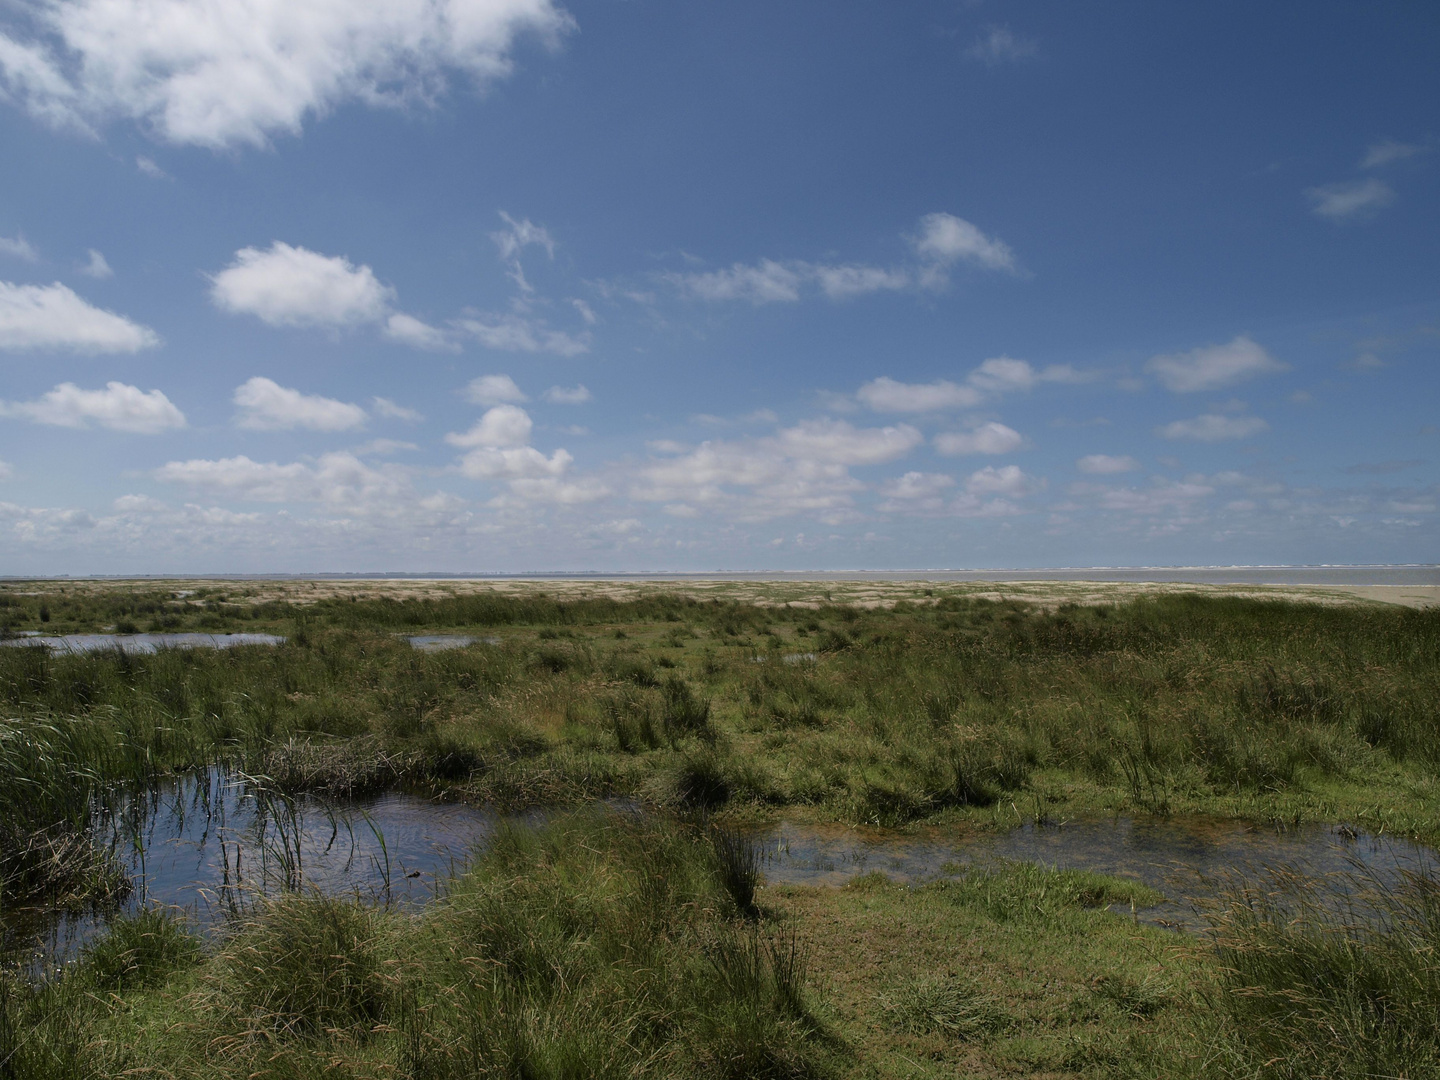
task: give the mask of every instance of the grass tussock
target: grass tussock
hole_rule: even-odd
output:
[[[350,900],[299,892],[268,901],[236,923],[204,954],[179,925],[154,912],[118,923],[66,976],[39,987],[0,981],[0,1076],[287,1076],[544,1077],[601,1076],[804,1077],[828,1075],[836,1063],[807,991],[807,955],[793,934],[771,924],[736,898],[735,867],[749,858],[703,828],[628,815],[583,813],[538,829],[513,827],[502,832],[479,862],[419,917],[367,907]]]

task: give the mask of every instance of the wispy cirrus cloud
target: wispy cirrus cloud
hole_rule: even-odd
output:
[[[1332,221],[1343,222],[1367,220],[1395,201],[1396,194],[1389,184],[1375,177],[1360,180],[1339,182],[1309,188],[1304,192],[1314,214]]]

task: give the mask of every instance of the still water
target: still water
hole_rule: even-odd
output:
[[[286,637],[261,633],[208,634],[204,633],[144,633],[128,634],[96,633],[47,636],[30,635],[0,640],[0,646],[23,647],[44,647],[56,653],[82,653],[118,649],[131,653],[153,653],[161,649],[188,648],[225,648],[253,645],[278,645],[284,643]]]
[[[200,929],[214,927],[263,896],[303,886],[399,907],[424,904],[485,845],[501,819],[488,810],[397,793],[340,803],[265,795],[240,775],[214,770],[153,793],[101,822],[97,832],[135,883],[124,910],[154,903],[181,910]],[[1343,893],[1347,876],[1358,872],[1392,884],[1405,872],[1434,869],[1436,852],[1421,845],[1337,826],[1307,825],[1282,828],[1203,818],[1156,820],[1108,817],[1050,825],[1025,824],[1007,832],[936,830],[906,832],[782,821],[755,831],[766,884],[836,886],[876,870],[899,882],[919,883],[1000,859],[1033,862],[1061,869],[1090,870],[1141,881],[1167,897],[1161,904],[1137,913],[1140,920],[1181,930],[1202,927],[1194,902],[1214,895],[1227,877],[1289,867],[1308,877],[1321,892]],[[74,957],[83,943],[104,928],[103,915],[9,911],[0,923],[0,952],[35,969]],[[538,823],[543,813],[522,819]]]

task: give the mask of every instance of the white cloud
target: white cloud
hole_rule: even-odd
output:
[[[445,436],[445,441],[451,445],[463,448],[476,447],[520,447],[528,444],[534,423],[525,411],[517,406],[505,404],[490,409],[465,433],[450,433]]]
[[[591,392],[583,384],[570,388],[558,386],[551,386],[543,395],[544,399],[551,403],[573,405],[582,404],[591,400],[592,396]]]
[[[88,262],[79,269],[80,273],[98,280],[113,277],[113,271],[101,252],[95,249],[88,249]]]
[[[475,337],[485,347],[501,351],[536,353],[549,353],[567,357],[581,354],[589,350],[588,335],[575,336],[548,328],[541,322],[516,314],[491,315],[485,318],[473,317],[455,320],[454,325],[459,329]]]
[[[38,423],[74,428],[86,428],[92,423],[111,430],[140,434],[153,434],[186,426],[185,416],[159,389],[145,392],[136,387],[111,380],[103,390],[85,390],[71,383],[62,383],[35,401],[27,402],[0,402],[0,415],[24,418]]]
[[[1115,456],[1103,454],[1091,454],[1077,459],[1076,466],[1079,471],[1086,474],[1107,475],[1124,473],[1140,469],[1140,464],[1135,458],[1128,456]]]
[[[353,453],[359,456],[385,456],[399,452],[419,450],[419,445],[410,442],[384,438],[371,440],[354,449]]]
[[[458,347],[451,341],[443,330],[433,327],[414,317],[407,314],[397,312],[391,314],[386,321],[383,333],[388,339],[416,348],[433,351],[458,351]]]
[[[988,466],[973,473],[966,480],[966,491],[976,495],[997,495],[1018,496],[1028,494],[1042,486],[1038,480],[1026,474],[1016,465]]]
[[[1153,374],[1170,390],[1176,392],[1208,391],[1238,383],[1258,375],[1284,371],[1289,369],[1246,335],[1240,335],[1227,344],[1202,347],[1187,352],[1154,356],[1146,365],[1146,369]]]
[[[1105,509],[1150,514],[1188,509],[1201,499],[1214,494],[1214,488],[1206,484],[1193,482],[1177,482],[1159,479],[1148,489],[1125,488],[1121,489],[1099,489],[1099,505]]]
[[[300,428],[327,432],[349,430],[363,426],[367,418],[366,412],[359,406],[320,396],[304,394],[297,390],[283,387],[266,377],[252,377],[234,391],[233,400],[238,409],[235,419],[236,426],[256,430],[282,430]]]
[[[490,479],[523,480],[561,476],[573,461],[573,457],[565,449],[558,449],[548,458],[536,448],[529,446],[479,446],[465,454],[460,460],[459,469],[463,476],[473,479]]]
[[[169,179],[169,175],[153,160],[144,156],[136,156],[136,167],[142,174],[153,179]]]
[[[687,292],[702,300],[714,301],[745,300],[757,305],[774,302],[794,302],[799,300],[803,275],[791,268],[769,259],[764,259],[754,266],[737,263],[730,268],[716,271],[673,275],[672,279]]]
[[[592,308],[584,300],[577,298],[573,298],[569,301],[587,325],[595,325],[598,320],[596,315]]]
[[[327,256],[275,240],[267,251],[249,247],[237,251],[233,264],[212,277],[211,297],[216,305],[229,312],[253,314],[272,327],[341,327],[377,321],[386,316],[394,292],[379,282],[368,265],[356,266],[343,256]]]
[[[7,462],[0,460],[0,481],[7,480],[13,477],[14,473],[13,467]]]
[[[523,502],[544,503],[559,505],[577,505],[595,501],[610,494],[610,489],[601,482],[591,479],[564,481],[553,476],[533,478],[519,478],[511,480],[508,486],[513,495]],[[511,501],[502,499],[501,503]],[[564,451],[556,451],[557,455]]]
[[[982,393],[973,387],[961,385],[945,380],[924,384],[908,384],[883,376],[860,387],[856,394],[857,398],[870,409],[881,412],[929,412],[974,407],[984,399]]]
[[[902,456],[924,440],[920,432],[906,424],[882,428],[858,429],[843,421],[815,420],[802,422],[777,434],[776,441],[789,455],[801,459],[846,465],[870,465],[888,462]]]
[[[632,492],[634,498],[683,506],[685,510],[667,512],[689,514],[696,504],[722,509],[743,521],[814,512],[828,524],[853,516],[853,495],[866,486],[850,474],[850,467],[881,464],[901,458],[923,440],[919,431],[909,425],[864,429],[836,420],[806,421],[763,438],[706,441],[693,450],[657,461],[642,469]],[[667,454],[679,448],[662,447]]]
[[[1158,434],[1167,439],[1182,439],[1208,442],[1244,438],[1268,430],[1268,423],[1257,417],[1229,417],[1213,414],[1205,414],[1194,418],[1176,421],[1156,429]]]
[[[0,35],[0,90],[47,123],[84,129],[112,118],[135,120],[169,142],[218,148],[265,145],[275,133],[298,134],[305,120],[352,101],[380,107],[432,102],[445,90],[448,72],[459,70],[481,85],[508,75],[515,38],[530,32],[551,43],[574,24],[551,0],[285,0],[213,0],[50,0],[33,11],[36,36],[26,41]]]
[[[414,409],[400,405],[389,399],[382,397],[373,397],[372,406],[375,415],[389,419],[395,419],[413,423],[424,421],[424,415]]]
[[[322,455],[313,466],[300,462],[285,464],[256,462],[243,455],[216,460],[196,459],[168,463],[152,473],[160,481],[226,493],[248,501],[273,502],[313,502],[333,504],[341,508],[356,508],[393,506],[413,499],[407,472],[394,464],[372,469],[352,453],[336,452]]]
[[[524,402],[528,399],[511,377],[504,374],[493,374],[478,377],[472,380],[463,391],[463,395],[468,401],[485,406]]]
[[[38,260],[38,254],[32,245],[20,235],[13,238],[0,236],[0,254],[30,262]]]
[[[1034,41],[1018,37],[1006,27],[992,25],[983,36],[976,40],[966,52],[967,57],[994,65],[1005,62],[1010,62],[1031,58],[1037,54],[1038,48]]]
[[[1026,361],[1003,356],[986,360],[968,375],[965,385],[943,380],[925,384],[907,384],[884,376],[862,385],[855,397],[872,410],[882,412],[930,412],[974,407],[986,400],[986,396],[1028,390],[1040,382],[1074,383],[1084,381],[1085,376],[1066,365],[1052,365],[1038,371]]]
[[[1379,168],[1421,154],[1429,148],[1424,144],[1406,143],[1391,139],[1384,139],[1368,148],[1365,155],[1358,165],[1363,169]]]
[[[987,236],[972,223],[947,213],[939,212],[926,215],[920,221],[921,233],[912,242],[917,254],[938,264],[948,264],[958,261],[966,261],[990,269],[1014,271],[1016,263],[1013,251],[1002,241]]]
[[[1305,193],[1315,214],[1336,221],[1343,221],[1368,218],[1394,201],[1395,193],[1389,185],[1377,178],[1372,177],[1364,180],[1341,182],[1307,189]]]
[[[547,256],[553,258],[555,243],[553,239],[544,227],[535,225],[527,218],[518,222],[503,210],[498,214],[506,223],[507,228],[490,234],[491,238],[496,244],[502,259],[512,259],[522,253],[524,248],[531,245],[541,246],[546,252]]]
[[[827,297],[838,300],[880,291],[894,291],[907,288],[911,282],[910,275],[905,271],[858,264],[820,265],[811,269]]]
[[[154,331],[117,314],[92,306],[60,282],[47,286],[17,285],[0,281],[0,349],[62,349],[83,353],[132,353],[161,343]]]
[[[1024,438],[1017,431],[1001,423],[992,421],[982,424],[967,432],[948,432],[937,435],[934,440],[936,451],[944,455],[988,454],[993,455],[1009,453],[1023,446]]]
[[[489,409],[467,432],[446,434],[445,442],[468,451],[460,460],[458,468],[461,474],[473,479],[502,479],[512,481],[557,478],[564,474],[574,459],[565,449],[557,449],[548,458],[529,444],[534,422],[524,410],[513,404],[502,404]],[[563,501],[557,488],[549,501]]]
[[[910,471],[897,478],[893,478],[881,484],[880,493],[885,499],[876,508],[882,512],[916,512],[937,513],[944,509],[946,496],[954,485],[953,477],[943,474]]]

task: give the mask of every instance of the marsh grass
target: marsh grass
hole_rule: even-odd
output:
[[[1227,901],[1212,913],[1211,926],[1220,973],[1210,1000],[1222,1020],[1215,1032],[1227,1052],[1224,1070],[1233,1075],[1282,1078],[1317,1077],[1353,1078],[1385,1076],[1422,1077],[1440,1075],[1440,884],[1429,868],[1405,874],[1394,884],[1357,870],[1338,891],[1318,891],[1308,878],[1283,870],[1231,886]]]
[[[436,1077],[708,1076],[805,1077],[833,1072],[834,1052],[810,1005],[805,950],[792,933],[743,913],[727,887],[719,853],[704,828],[633,815],[587,812],[535,829],[507,826],[477,863],[418,917],[301,890],[265,900],[232,922],[204,955],[178,925],[155,913],[117,924],[66,975],[39,986],[0,981],[0,1076],[157,1074],[175,1076],[398,1075]]]

